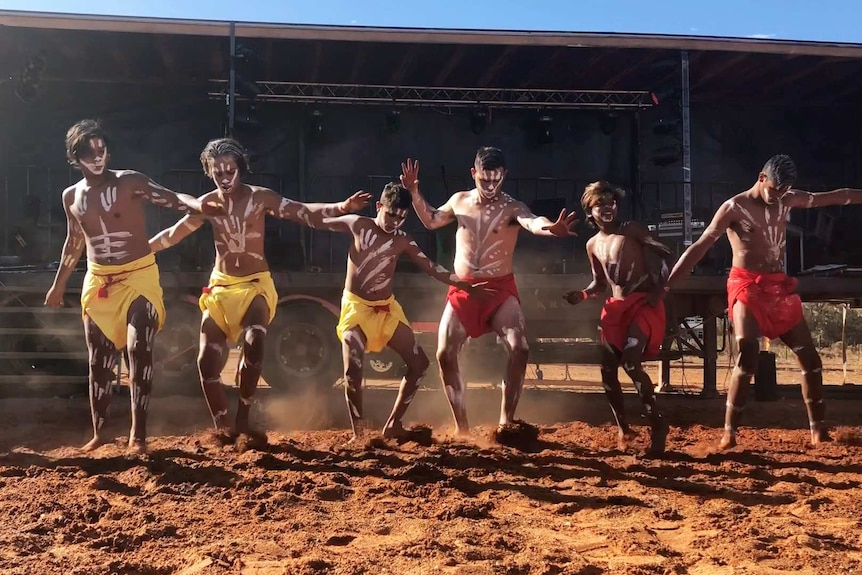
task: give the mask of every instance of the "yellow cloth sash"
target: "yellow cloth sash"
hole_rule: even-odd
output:
[[[128,314],[131,304],[139,297],[143,296],[151,303],[158,317],[158,330],[163,327],[166,315],[158,269],[154,254],[150,254],[128,263],[119,265],[106,265],[88,261],[88,269],[83,282],[81,299],[82,315],[91,319],[119,351],[127,347]]]
[[[199,299],[199,306],[202,312],[208,311],[210,316],[227,336],[230,342],[235,343],[243,332],[242,322],[251,303],[259,295],[263,296],[269,308],[269,323],[275,316],[277,307],[278,295],[269,270],[246,276],[232,276],[213,269],[208,285]]]
[[[340,318],[336,329],[339,339],[343,341],[343,333],[358,325],[366,337],[367,341],[366,351],[373,352],[381,351],[388,343],[400,323],[410,326],[402,308],[393,295],[385,300],[369,301],[345,290],[342,297]]]

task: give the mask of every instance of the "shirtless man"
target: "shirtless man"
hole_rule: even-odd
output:
[[[267,327],[275,317],[278,297],[264,254],[264,222],[266,214],[310,225],[325,218],[363,209],[371,195],[360,192],[338,204],[306,204],[290,200],[269,189],[244,183],[243,179],[250,171],[247,151],[234,139],[218,139],[209,142],[199,157],[205,174],[212,179],[216,189],[202,196],[200,202],[217,201],[226,205],[227,215],[216,217],[186,216],[173,226],[155,235],[149,242],[154,253],[173,246],[202,226],[207,218],[213,226],[216,258],[208,286],[204,287],[199,301],[202,317],[198,364],[202,387],[217,433],[225,442],[243,433],[261,441],[264,435],[250,428],[249,415],[261,372]],[[233,431],[230,426],[221,375],[228,358],[229,348],[242,337],[242,358],[239,370],[239,402]]]
[[[83,448],[86,452],[94,449],[104,441],[101,430],[106,419],[111,398],[111,386],[117,353],[125,348],[128,352],[132,420],[128,449],[141,453],[146,452],[146,419],[153,379],[153,346],[155,335],[164,324],[165,312],[157,265],[147,242],[143,201],[185,212],[201,212],[202,202],[190,196],[169,191],[138,172],[106,169],[109,158],[108,140],[97,120],[83,120],[72,126],[66,134],[66,159],[83,173],[83,179],[63,192],[62,199],[67,219],[67,234],[55,280],[45,298],[45,306],[61,307],[67,282],[86,246],[88,265],[81,296],[82,314],[89,356],[89,382],[93,437]],[[223,208],[211,203],[203,206],[205,213],[223,213]]]
[[[470,282],[483,281],[489,294],[474,294],[451,287],[439,327],[437,356],[446,392],[454,417],[457,434],[467,434],[469,430],[465,399],[466,386],[461,376],[458,360],[460,351],[468,338],[475,338],[492,331],[501,339],[508,355],[506,374],[502,389],[501,411],[498,431],[506,431],[515,421],[514,416],[522,390],[528,357],[528,348],[524,317],[512,271],[514,250],[521,227],[536,235],[566,238],[574,234],[571,228],[577,221],[574,212],[568,214],[563,209],[555,222],[536,216],[521,202],[502,192],[502,185],[507,172],[504,156],[498,148],[484,147],[478,150],[471,172],[476,186],[472,190],[457,192],[440,209],[435,209],[421,196],[418,185],[418,162],[407,161],[402,167],[402,184],[410,191],[414,209],[425,227],[433,230],[457,221],[456,248],[453,270],[459,279]]]
[[[727,397],[724,435],[719,444],[720,451],[737,445],[737,431],[752,375],[756,372],[759,352],[759,337],[780,338],[797,356],[803,375],[802,391],[809,419],[812,445],[830,440],[825,415],[822,391],[822,364],[804,317],[800,297],[794,293],[797,280],[784,274],[784,260],[786,247],[786,224],[790,210],[862,203],[862,190],[842,189],[821,193],[812,193],[791,189],[797,175],[796,165],[787,155],[775,155],[767,161],[753,186],[722,204],[702,236],[684,252],[672,271],[666,287],[671,290],[683,280],[723,233],[727,232],[733,254],[733,267],[727,280],[728,314],[734,326],[739,350]]]
[[[417,344],[412,329],[392,291],[392,283],[398,258],[405,254],[425,273],[457,290],[474,291],[474,287],[428,259],[411,237],[400,229],[406,219],[411,203],[410,193],[399,184],[389,183],[384,188],[376,207],[378,215],[374,218],[351,215],[325,219],[320,228],[352,234],[353,240],[348,256],[346,281],[341,304],[341,316],[336,330],[342,343],[345,380],[345,394],[355,440],[363,429],[362,389],[364,352],[377,352],[388,346],[404,360],[407,366],[394,407],[383,429],[383,436],[399,438],[406,435],[401,420],[415,396],[419,382],[429,366],[427,355]]]
[[[665,334],[666,319],[664,305],[659,298],[670,269],[671,249],[651,237],[645,228],[634,222],[619,222],[618,209],[624,195],[622,191],[603,181],[588,184],[581,200],[589,224],[600,231],[585,244],[593,275],[593,281],[585,290],[566,293],[565,298],[572,306],[603,294],[610,284],[612,296],[605,301],[601,316],[602,337],[603,341],[601,371],[603,386],[618,427],[619,449],[624,450],[636,435],[629,427],[625,418],[623,397],[617,370],[621,365],[636,387],[651,427],[651,444],[647,454],[658,455],[664,452],[668,428],[656,405],[652,383],[640,360],[654,358],[658,353]],[[648,248],[664,260],[659,278],[654,278],[648,269],[645,252]]]

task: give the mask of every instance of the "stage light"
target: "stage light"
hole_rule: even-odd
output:
[[[401,123],[401,114],[399,110],[392,110],[387,112],[385,118],[385,124],[387,132],[394,134],[400,129]]]
[[[681,120],[677,118],[662,118],[652,123],[652,132],[657,136],[679,136],[681,132]]]
[[[552,128],[553,120],[550,116],[545,115],[538,118],[538,125],[537,138],[539,144],[548,144],[553,143],[554,140]]]
[[[618,116],[610,111],[606,113],[602,114],[599,120],[599,123],[601,131],[604,135],[610,135],[616,130],[618,122]]]
[[[473,134],[478,135],[484,131],[487,125],[487,113],[483,110],[476,110],[470,113],[470,129]]]

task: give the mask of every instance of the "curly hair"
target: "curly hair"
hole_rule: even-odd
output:
[[[606,181],[596,181],[587,185],[581,199],[581,204],[585,214],[588,223],[594,228],[598,228],[591,214],[593,208],[604,200],[611,199],[620,204],[626,193],[621,188],[615,187]]]

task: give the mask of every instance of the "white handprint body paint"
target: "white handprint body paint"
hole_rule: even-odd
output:
[[[389,238],[377,247],[370,250],[366,255],[362,262],[357,266],[356,273],[357,278],[363,278],[360,284],[360,288],[372,293],[378,292],[388,287],[392,280],[392,274],[385,272],[397,257],[390,253],[395,243],[395,238]],[[370,240],[369,246],[374,244],[377,240]]]
[[[456,266],[461,265],[471,270],[471,274],[484,275],[492,275],[496,271],[503,267],[510,254],[505,248],[506,238],[499,238],[494,235],[507,225],[512,215],[508,207],[515,201],[507,194],[502,194],[485,206],[473,197],[471,206],[474,210],[475,216],[471,218],[462,218],[461,223],[468,235],[463,242],[456,242]]]
[[[248,231],[248,223],[249,217],[254,211],[254,206],[250,195],[246,208],[241,215],[234,215],[234,204],[232,199],[228,198],[227,215],[214,218],[217,225],[215,243],[220,252],[226,256],[235,254],[237,268],[240,264],[240,257],[244,255],[257,260],[263,260],[263,255],[247,250],[247,244],[248,240],[261,238],[261,232]]]

